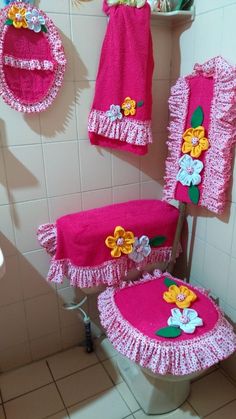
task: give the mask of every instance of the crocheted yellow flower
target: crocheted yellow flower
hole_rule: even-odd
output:
[[[132,252],[133,248],[133,244],[135,240],[134,235],[131,231],[125,231],[123,227],[119,226],[117,226],[114,231],[114,237],[112,236],[108,236],[105,241],[106,246],[111,249],[112,249],[111,254],[111,256],[116,258],[120,257],[122,253],[126,254],[130,254]]]
[[[13,5],[8,12],[8,17],[11,21],[12,19],[12,24],[13,24],[15,28],[27,28],[28,26],[26,19],[26,9],[22,7],[18,7]]]
[[[207,138],[205,138],[205,130],[203,126],[199,126],[195,128],[190,128],[185,131],[183,135],[184,142],[182,146],[182,152],[185,153],[190,153],[191,157],[197,158],[201,155],[202,151],[207,150],[209,147],[209,143]]]
[[[130,97],[126,97],[123,102],[121,107],[124,112],[124,115],[127,116],[131,115],[131,116],[135,115],[136,111],[136,101],[131,99]]]
[[[180,308],[186,308],[190,307],[192,302],[194,302],[197,298],[196,294],[191,290],[185,286],[180,285],[182,286],[178,287],[177,285],[171,285],[168,290],[168,291],[164,292],[163,297],[164,300],[169,303],[174,303]]]

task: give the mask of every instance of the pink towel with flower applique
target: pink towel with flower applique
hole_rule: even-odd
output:
[[[105,13],[109,15],[109,20],[107,30],[103,44],[96,83],[95,95],[88,123],[89,138],[92,144],[124,150],[142,155],[146,154],[148,150],[148,144],[152,142],[151,123],[152,97],[151,91],[153,70],[154,66],[152,48],[152,41],[150,29],[150,7],[147,3],[140,8],[123,5],[108,6],[107,1],[104,0],[103,9]]]

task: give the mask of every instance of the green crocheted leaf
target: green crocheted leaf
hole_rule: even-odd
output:
[[[175,338],[181,335],[181,329],[178,327],[170,326],[159,329],[154,333],[158,336],[159,336],[167,338]]]
[[[162,244],[166,241],[166,237],[164,236],[156,236],[156,237],[149,239],[149,245],[152,247],[156,247]]]
[[[164,284],[168,287],[170,287],[172,285],[177,285],[178,286],[176,282],[173,280],[167,277],[164,279]]]
[[[198,204],[200,196],[200,192],[197,186],[196,185],[193,185],[189,186],[188,190],[188,194],[190,199],[192,203],[197,204]]]
[[[41,25],[41,31],[47,33],[47,29],[45,25]]]
[[[140,101],[138,102],[137,103],[137,107],[139,107],[143,106],[144,102],[145,101]]]
[[[10,26],[11,25],[13,24],[13,20],[9,19],[8,18],[5,22],[5,24]]]
[[[195,110],[192,115],[191,122],[191,127],[194,128],[198,127],[198,126],[202,125],[202,124],[204,117],[203,110],[201,106],[198,106]]]

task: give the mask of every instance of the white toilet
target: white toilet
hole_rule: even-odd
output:
[[[117,364],[122,377],[129,387],[135,398],[146,414],[162,414],[176,409],[181,405],[182,405],[187,398],[190,392],[190,384],[192,380],[200,375],[202,373],[195,373],[184,376],[179,376],[154,374],[149,369],[140,367],[140,366],[124,358],[119,358]]]
[[[190,385],[192,380],[201,375],[209,368],[232,354],[236,349],[236,336],[231,326],[218,308],[205,291],[191,286],[176,278],[172,277],[168,272],[160,276],[129,283],[121,288],[108,288],[98,296],[98,305],[101,323],[109,340],[114,347],[123,357],[118,357],[118,367],[121,374],[136,399],[146,414],[162,414],[177,409],[187,398],[190,392]],[[169,314],[175,304],[164,301],[163,296],[165,289],[169,290],[167,280],[174,281],[179,288],[183,287],[193,291],[197,298],[191,302],[191,310],[196,312],[202,319],[201,328],[199,321],[193,333],[186,333],[182,331],[181,335],[177,337],[169,337],[159,336],[154,332],[162,326],[166,327]]]

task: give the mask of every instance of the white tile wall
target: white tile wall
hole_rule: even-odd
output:
[[[43,198],[46,196],[45,173],[44,175],[43,157],[41,145],[27,145],[5,148],[3,149],[6,168],[6,174],[8,187],[11,193],[10,198],[10,202],[20,202]]]
[[[83,324],[75,315],[63,312],[60,308],[61,299],[73,298],[68,282],[56,287],[45,282],[49,261],[48,257],[40,247],[36,237],[36,230],[39,224],[54,220],[65,214],[122,201],[141,198],[162,198],[164,162],[166,154],[166,128],[168,121],[168,109],[167,104],[170,83],[177,77],[190,72],[194,62],[204,60],[212,55],[223,54],[230,62],[235,63],[235,26],[236,2],[232,0],[196,0],[197,16],[193,23],[176,27],[172,34],[169,26],[152,24],[155,65],[153,89],[153,122],[154,142],[147,157],[139,157],[96,147],[90,145],[87,133],[87,120],[93,97],[101,45],[106,28],[107,20],[102,11],[102,0],[94,0],[82,3],[78,9],[68,0],[41,0],[40,7],[47,12],[57,25],[62,37],[68,61],[64,84],[51,108],[39,115],[23,115],[14,111],[0,100],[0,244],[7,261],[7,274],[0,284],[0,326],[2,333],[0,344],[0,369],[9,369],[74,345],[83,340],[84,335]],[[236,233],[235,206],[230,205],[230,219],[210,218],[203,211],[197,221],[196,238],[194,242],[191,272],[192,279],[212,290],[219,297],[227,312],[233,319],[236,311],[236,304],[233,298],[235,287]],[[236,202],[236,173],[235,168],[232,189],[232,202]]]

